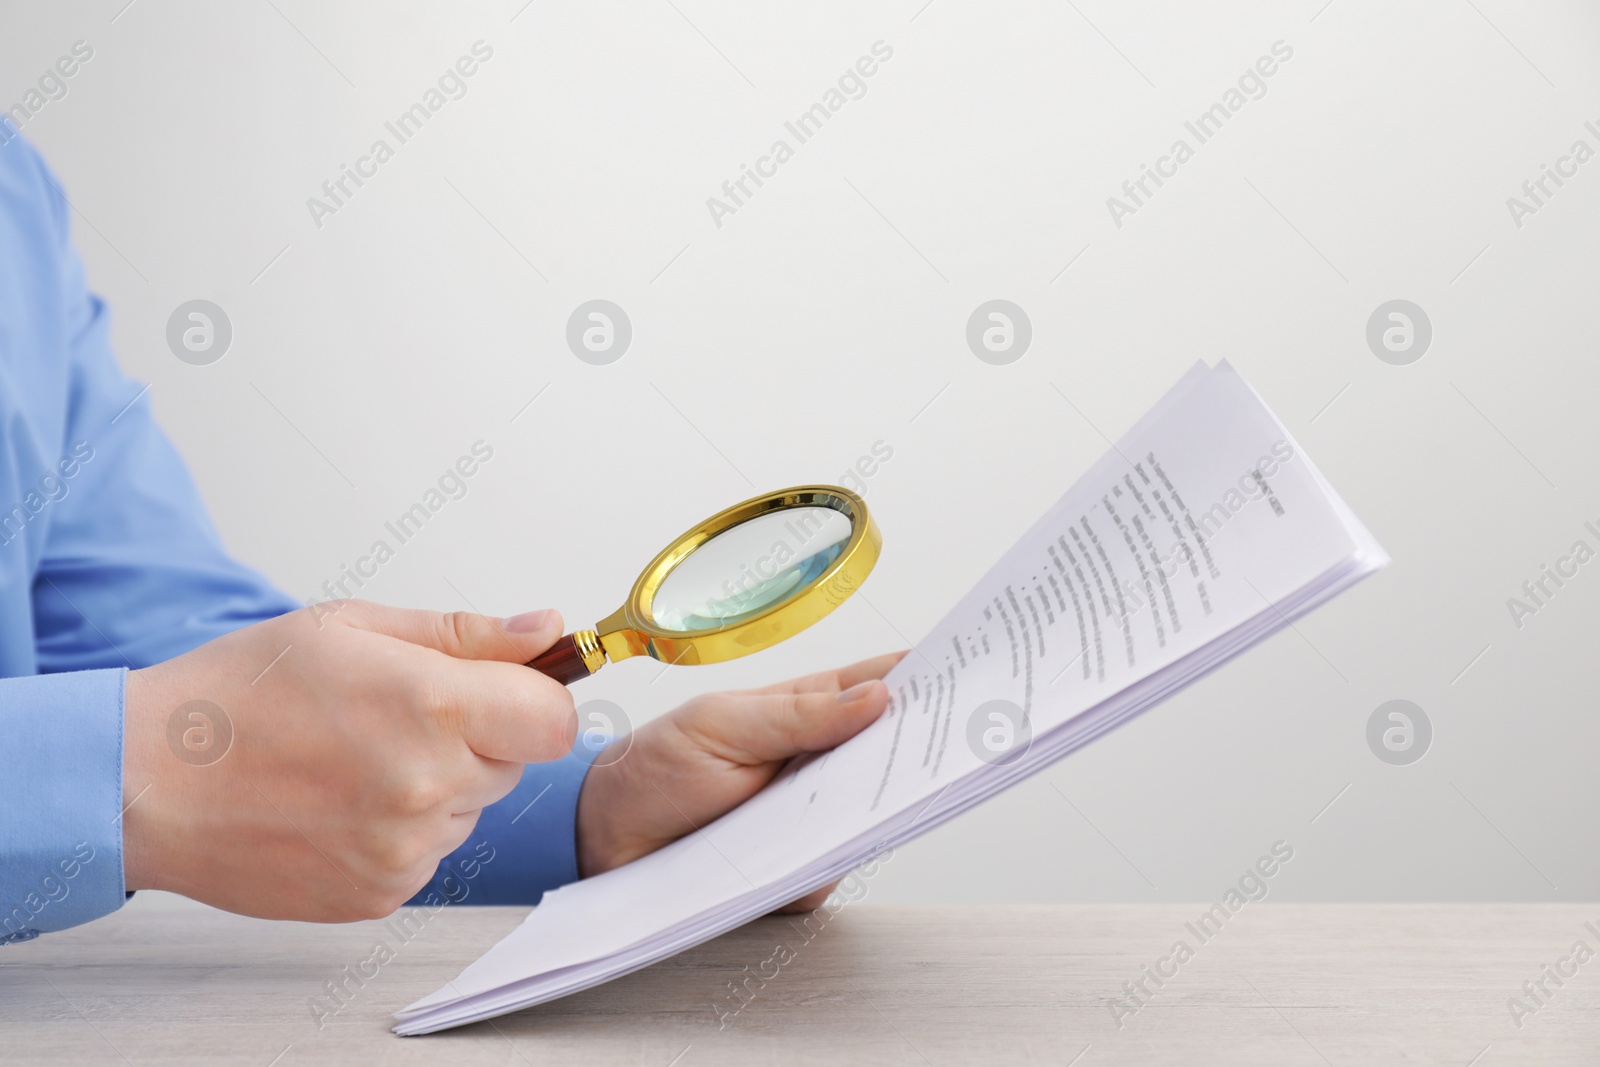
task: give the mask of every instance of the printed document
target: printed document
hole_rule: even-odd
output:
[[[795,761],[760,794],[708,826],[624,867],[550,892],[523,924],[444,987],[398,1013],[396,1032],[409,1035],[449,1028],[562,997],[656,962],[773,910],[933,828],[1130,719],[1387,564],[1387,555],[1242,377],[1224,363],[1196,366],[1037,522],[887,677],[891,706],[875,724],[830,752]]]

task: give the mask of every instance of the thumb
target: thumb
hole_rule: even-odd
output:
[[[399,608],[356,600],[341,616],[356,628],[382,634],[413,644],[434,649],[454,658],[472,660],[489,660],[524,663],[547,650],[563,633],[563,619],[554,609],[537,610],[502,619],[469,612],[441,612]]]
[[[889,701],[888,688],[876,679],[861,682],[844,692],[774,693],[718,693],[699,698],[686,705],[678,725],[708,750],[736,763],[749,765],[781,761],[800,754],[832,749],[868,726],[882,714]]]

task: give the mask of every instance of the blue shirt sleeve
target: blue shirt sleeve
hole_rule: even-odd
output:
[[[61,930],[114,911],[123,901],[122,830],[122,699],[125,671],[113,669],[0,680],[0,727],[10,739],[4,775],[0,777],[0,808],[5,812],[0,834],[0,908],[0,943],[29,940],[43,931]]]
[[[111,354],[108,308],[86,289],[82,266],[62,230],[56,256],[67,316],[68,364],[72,368],[63,455],[81,460],[65,494],[48,509],[49,526],[35,565],[32,601],[38,669],[45,673],[113,666],[138,667],[162,662],[242,626],[294,610],[299,605],[225,552],[184,462],[153,419],[148,389],[122,375]]]
[[[185,465],[151,415],[147,388],[121,375],[111,352],[108,309],[86,286],[83,268],[68,239],[69,205],[37,153],[0,123],[0,723],[7,731],[6,768],[0,775],[0,943],[82,923],[112,911],[125,899],[121,844],[122,782],[123,695],[128,671],[172,658],[239,627],[293,610],[299,605],[224,550]],[[443,862],[435,882],[443,893],[445,876],[477,863],[474,890],[479,900],[523,901],[576,877],[575,809],[588,761],[580,756],[529,768],[517,792],[486,811],[469,842]]]

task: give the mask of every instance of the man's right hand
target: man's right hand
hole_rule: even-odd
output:
[[[127,889],[168,889],[231,911],[266,918],[337,922],[388,915],[423,887],[445,857],[468,838],[482,809],[513,790],[526,763],[558,759],[570,751],[577,728],[568,689],[524,665],[560,637],[563,623],[554,610],[502,620],[466,613],[445,614],[347,601],[321,605],[244,628],[167,662],[130,674],[126,684],[124,763],[124,864]]]

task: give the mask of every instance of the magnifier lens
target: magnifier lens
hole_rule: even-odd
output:
[[[662,582],[654,597],[651,610],[656,625],[667,631],[693,632],[719,629],[739,622],[803,592],[841,555],[852,535],[852,522],[845,514],[832,508],[811,506],[769,512],[732,527],[706,541],[676,565]]]

